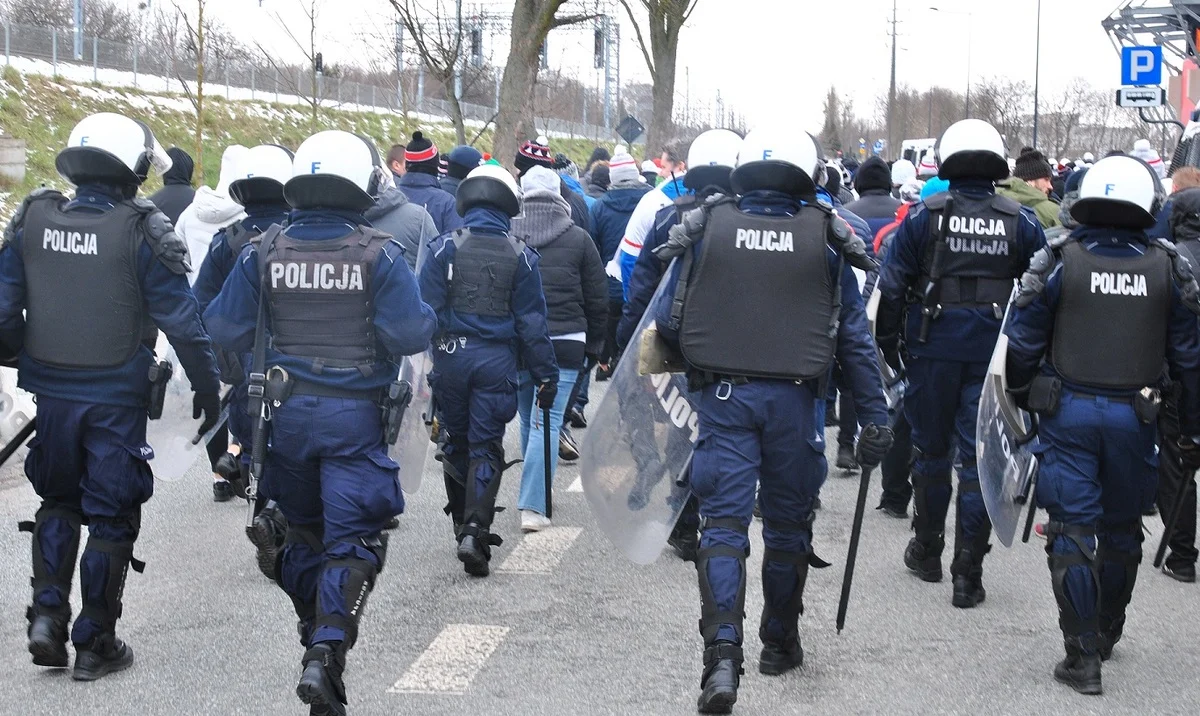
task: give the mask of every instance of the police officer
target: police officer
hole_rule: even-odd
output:
[[[311,136],[296,151],[293,176],[283,190],[292,211],[285,230],[274,227],[243,249],[240,260],[204,317],[216,340],[224,349],[244,354],[255,347],[259,310],[267,316],[266,391],[270,412],[271,439],[260,491],[277,502],[288,523],[285,545],[280,555],[277,582],[292,600],[299,619],[298,631],[305,651],[297,694],[316,714],[345,714],[346,695],[342,677],[347,653],[356,641],[362,608],[385,561],[386,543],[381,534],[386,522],[405,508],[396,465],[382,441],[381,393],[399,375],[395,358],[425,351],[435,325],[433,312],[421,302],[416,280],[396,241],[370,228],[362,217],[386,171],[371,142],[343,131],[324,131]]]
[[[219,411],[217,366],[187,276],[189,265],[186,247],[152,203],[135,195],[152,167],[163,172],[171,163],[144,123],[119,115],[106,113],[86,117],[74,128],[55,168],[78,189],[72,200],[55,191],[39,190],[24,201],[6,230],[0,256],[0,339],[8,353],[19,352],[19,386],[37,396],[36,431],[24,468],[42,502],[34,521],[21,526],[33,534],[33,602],[28,611],[28,647],[37,666],[66,667],[72,577],[84,521],[90,533],[79,566],[83,607],[69,634],[77,652],[72,678],[89,682],[132,665],[134,651],[115,635],[128,567],[141,571],[142,564],[132,556],[141,521],[141,505],[153,495],[152,448],[146,441],[148,384],[154,338],[145,331],[152,323],[167,334],[195,390],[195,416],[205,415],[200,433],[215,425]]]
[[[200,267],[194,289],[202,311],[216,298],[228,277],[234,270],[241,252],[249,243],[257,244],[261,234],[273,225],[285,225],[290,210],[284,197],[284,185],[292,175],[293,153],[280,145],[268,144],[251,148],[239,163],[237,178],[230,183],[229,192],[232,199],[244,207],[246,216],[243,220],[218,231]],[[286,521],[275,503],[266,499],[261,492],[255,496],[255,515],[253,523],[247,530],[247,535],[256,548],[258,569],[269,578],[274,580],[277,554],[283,543],[286,531]],[[234,386],[230,401],[229,429],[235,446],[250,446],[252,421],[246,412],[248,356],[218,350],[223,382]],[[249,455],[242,452],[240,461],[232,451],[229,458],[221,458],[221,464],[234,463],[225,469],[234,476],[249,469]]]
[[[548,330],[547,313],[536,253],[510,235],[510,220],[520,213],[519,189],[513,177],[499,165],[485,165],[472,170],[457,189],[456,202],[466,228],[438,238],[430,246],[431,255],[420,269],[421,294],[438,315],[430,383],[436,395],[443,443],[441,454],[448,497],[447,514],[451,515],[458,544],[457,555],[468,575],[488,576],[492,547],[502,544],[501,538],[491,532],[502,473],[509,465],[504,461],[503,439],[507,423],[517,415],[518,350],[537,387],[537,402],[540,410],[552,406],[557,389],[558,368]]]
[[[619,354],[623,353],[648,307],[668,264],[656,257],[652,251],[666,242],[671,228],[677,224],[684,213],[698,207],[710,197],[718,194],[731,195],[730,176],[742,144],[742,137],[726,129],[714,129],[702,133],[690,144],[686,165],[692,169],[683,176],[682,182],[686,192],[670,205],[659,210],[631,273],[628,294],[616,336]],[[688,500],[668,540],[676,555],[687,561],[694,561],[699,545],[699,506],[694,494]]]
[[[899,340],[904,330],[908,384],[904,410],[913,432],[914,535],[904,554],[905,565],[924,581],[941,582],[945,521],[952,492],[951,471],[956,466],[959,479],[954,555],[951,565],[954,607],[970,608],[985,600],[981,564],[988,549],[991,528],[979,489],[975,442],[976,419],[983,380],[1013,285],[1046,240],[1035,218],[1017,203],[995,194],[995,183],[1009,174],[1003,140],[992,126],[978,119],[962,120],[948,128],[937,145],[940,177],[949,181],[951,189],[913,206],[892,242],[877,285],[882,297],[877,323],[877,341],[889,363],[899,370]]]
[[[736,699],[741,671],[748,529],[754,508],[756,486],[761,486],[764,545],[760,672],[777,676],[801,665],[803,656],[797,625],[809,566],[829,566],[814,555],[812,541],[813,507],[827,470],[823,434],[824,390],[835,355],[840,359],[868,426],[859,442],[859,457],[866,465],[876,465],[890,444],[885,405],[860,293],[850,265],[873,268],[861,241],[818,198],[810,173],[816,164],[816,145],[792,129],[761,128],[748,134],[730,181],[741,197],[711,201],[685,216],[658,258],[681,253],[663,289],[683,302],[663,301],[655,307],[658,329],[667,340],[676,342],[689,368],[689,382],[700,391],[699,438],[693,454],[691,486],[700,503],[703,526],[697,565],[702,606],[700,628],[706,649],[698,708],[703,713],[728,713]]]
[[[1083,225],[1038,253],[1023,279],[1006,327],[1009,342],[1006,368],[1009,388],[1017,404],[1040,413],[1040,473],[1037,488],[1037,503],[1049,512],[1046,552],[1067,656],[1054,670],[1055,678],[1084,694],[1101,694],[1101,661],[1108,658],[1121,636],[1142,553],[1141,513],[1154,502],[1156,482],[1155,417],[1158,385],[1165,361],[1179,390],[1180,449],[1194,465],[1200,433],[1200,340],[1196,320],[1198,287],[1187,262],[1181,260],[1172,244],[1146,238],[1164,197],[1156,172],[1139,159],[1115,155],[1097,163],[1084,178],[1072,215]]]

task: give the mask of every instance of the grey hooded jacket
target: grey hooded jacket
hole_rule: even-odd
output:
[[[423,207],[412,203],[400,189],[391,187],[382,194],[374,206],[365,212],[365,217],[375,229],[389,234],[405,248],[405,258],[410,267],[415,270],[419,246],[436,238],[439,234],[431,216]]]

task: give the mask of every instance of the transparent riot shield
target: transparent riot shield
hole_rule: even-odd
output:
[[[175,353],[160,333],[155,357],[171,375],[165,383],[162,416],[147,422],[147,440],[153,451],[150,463],[155,478],[170,482],[180,480],[199,458],[206,455],[205,446],[215,433],[223,427],[228,415],[228,407],[223,405],[222,414],[216,425],[202,436],[196,433],[203,420],[193,419],[193,394],[191,386]]]
[[[15,438],[22,429],[33,420],[36,410],[33,395],[17,387],[18,375],[17,370],[12,368],[0,368],[0,443],[6,444]]]
[[[1038,462],[1031,450],[1036,434],[1036,425],[1031,416],[1018,408],[1008,395],[1005,371],[1009,337],[1001,333],[994,351],[982,391],[977,421],[977,458],[981,493],[997,537],[1007,547],[1011,546],[1024,508],[1033,509],[1034,491]]]
[[[651,564],[663,549],[691,491],[680,479],[689,460],[698,432],[699,415],[683,374],[674,373],[639,374],[644,341],[653,327],[657,305],[670,298],[663,282],[614,372],[608,389],[591,422],[581,449],[581,474],[584,493],[604,534],[636,564]]]
[[[421,484],[426,461],[434,447],[430,440],[432,420],[433,395],[427,378],[432,366],[432,356],[427,352],[405,358],[401,361],[399,379],[408,383],[412,391],[412,397],[402,419],[398,437],[395,443],[388,446],[389,456],[400,465],[400,485],[404,492],[410,495],[416,494]]]

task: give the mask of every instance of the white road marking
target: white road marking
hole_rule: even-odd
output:
[[[512,551],[497,570],[502,573],[529,574],[550,574],[557,566],[582,530],[575,527],[553,527],[544,531],[526,534],[519,545]]]
[[[413,693],[461,695],[466,692],[474,678],[509,631],[508,627],[462,624],[450,624],[444,629],[392,687],[388,689],[388,693]]]
[[[582,477],[577,477],[571,484],[567,489],[567,492],[583,492]]]

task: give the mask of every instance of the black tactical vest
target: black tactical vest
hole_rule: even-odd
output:
[[[261,236],[261,232],[253,231],[242,226],[240,222],[231,225],[225,229],[226,235],[226,242],[233,256],[237,258],[246,245],[250,243],[257,243],[257,239]]]
[[[1069,240],[1060,250],[1062,266],[1061,291],[1055,316],[1055,327],[1051,354],[1053,367],[1066,379],[1077,384],[1102,388],[1136,390],[1156,383],[1163,369],[1172,297],[1172,262],[1170,256],[1155,243],[1148,244],[1144,255],[1122,258],[1101,256],[1088,252],[1077,240]]]
[[[121,202],[103,215],[86,211],[64,212],[65,197],[57,192],[44,194],[29,205],[23,223],[22,257],[26,278],[26,315],[25,350],[33,359],[49,365],[75,369],[99,369],[120,366],[134,357],[140,344],[146,315],[138,272],[138,251],[145,238],[142,222],[144,214],[128,202]]]
[[[679,330],[680,347],[687,362],[696,369],[718,375],[799,380],[825,376],[835,351],[840,305],[840,285],[831,280],[827,251],[828,213],[809,205],[792,217],[755,216],[738,211],[731,202],[715,206],[707,217],[704,236],[689,274]]]
[[[365,370],[378,360],[373,320],[374,314],[371,287],[371,277],[380,253],[390,237],[386,234],[361,226],[345,237],[320,241],[298,240],[281,233],[274,238],[265,257],[260,255],[260,267],[266,278],[271,318],[270,329],[273,348],[284,354],[312,359],[316,373],[324,366],[344,368],[355,367]]]
[[[452,238],[456,246],[456,252],[449,269],[450,305],[456,312],[491,317],[506,317],[512,315],[511,301],[514,278],[524,247],[523,243],[510,237],[473,236],[467,228],[455,233]]]
[[[942,239],[942,222],[948,222],[945,231],[946,248],[942,253],[941,277],[939,281],[938,302],[943,308],[968,308],[996,304],[1006,306],[1013,289],[1013,281],[1022,275],[1026,264],[1018,254],[1020,247],[1016,240],[1021,206],[1011,199],[998,195],[976,198],[957,192],[947,192],[931,196],[924,204],[931,214],[929,223],[930,239],[921,263],[922,285],[918,286],[918,295],[924,295],[932,273],[935,248]],[[949,199],[950,211],[945,211]]]

